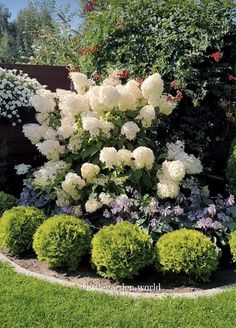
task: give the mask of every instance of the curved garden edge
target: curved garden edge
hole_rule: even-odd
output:
[[[32,277],[55,284],[58,284],[67,287],[75,287],[80,288],[87,291],[95,292],[99,292],[109,294],[113,296],[125,296],[135,298],[156,298],[158,299],[166,297],[179,298],[184,298],[209,297],[224,292],[224,291],[232,289],[236,287],[236,284],[226,285],[209,289],[190,292],[179,293],[173,292],[169,293],[163,292],[157,292],[153,293],[149,292],[133,292],[117,290],[113,289],[113,290],[106,289],[104,288],[102,289],[98,287],[94,287],[91,289],[86,285],[75,283],[54,277],[49,276],[26,269],[16,263],[5,255],[0,252],[0,261],[10,264],[14,269],[17,273],[22,274],[26,276]]]

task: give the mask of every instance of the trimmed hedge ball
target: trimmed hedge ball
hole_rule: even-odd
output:
[[[219,251],[216,245],[208,239],[209,238],[202,233],[195,230],[182,229],[170,232],[160,237],[156,244],[156,263],[159,270],[163,272],[169,272],[185,274],[197,280],[208,280],[212,274],[217,269],[219,258]]]
[[[234,231],[233,233],[232,231],[229,242],[231,254],[232,254],[233,262],[235,262],[236,264],[236,231]]]
[[[45,216],[43,212],[36,208],[32,207],[28,207],[18,206],[20,207],[15,207],[5,212],[0,220],[0,245],[7,251],[8,251],[14,255],[20,255],[25,252],[32,249],[33,236],[37,229],[43,222],[45,220]]]
[[[114,225],[104,227],[97,233],[94,236],[92,240],[92,262],[100,275],[107,278],[111,278],[115,280],[122,280],[126,278],[131,278],[138,273],[138,271],[151,263],[153,259],[152,241],[147,232],[135,225],[128,222],[121,222]]]
[[[81,257],[90,251],[91,237],[91,231],[87,224],[83,221],[75,217],[67,215],[58,215],[48,219],[39,227],[34,236],[33,248],[37,255],[39,261],[44,261],[54,268],[67,268],[71,271],[75,270],[78,268]]]
[[[16,198],[13,196],[4,192],[0,192],[0,216],[7,210],[11,209],[12,207],[17,206],[18,202],[17,198]]]

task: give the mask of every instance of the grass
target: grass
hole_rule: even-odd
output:
[[[83,291],[79,289],[55,285],[32,278],[23,276],[14,272],[12,268],[5,264],[0,263],[0,328],[7,328],[81,328],[160,328],[201,328],[205,327],[210,328],[236,328],[236,290],[231,290],[215,296],[207,298],[187,299],[173,299],[169,298],[161,300],[147,299],[132,299],[124,297],[113,297],[108,295]]]

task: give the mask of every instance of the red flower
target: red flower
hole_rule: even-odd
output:
[[[173,80],[170,84],[171,88],[177,89],[178,87],[178,82],[175,80]]]
[[[221,52],[218,51],[213,53],[209,56],[212,58],[217,62],[219,62],[222,57],[222,56]]]
[[[79,53],[80,57],[81,56],[85,55],[90,52],[91,49],[88,47],[84,47]]]
[[[96,45],[91,48],[91,52],[94,53],[98,52],[100,50],[100,46],[98,45]]]
[[[230,76],[228,77],[229,81],[236,81],[236,77],[232,75],[228,75]]]
[[[128,79],[130,75],[130,72],[128,70],[124,70],[123,72],[118,74],[119,76],[119,78],[124,79]]]
[[[135,79],[138,84],[139,89],[140,88],[143,82],[143,79],[139,76],[135,78]]]
[[[176,95],[175,100],[180,101],[182,100],[184,96],[182,92],[178,91]]]
[[[97,72],[96,71],[93,75],[93,77],[95,80],[99,80],[101,77],[102,76],[101,73]]]
[[[95,9],[96,3],[96,1],[94,0],[90,1],[87,1],[85,5],[84,6],[84,10],[87,12],[89,12]]]
[[[173,95],[168,95],[167,100],[167,102],[171,102],[171,103],[175,101],[175,97],[171,96]]]

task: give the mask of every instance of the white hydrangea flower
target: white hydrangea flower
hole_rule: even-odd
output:
[[[91,116],[82,116],[82,126],[84,130],[89,132],[92,136],[98,136],[100,133],[101,127],[100,120],[98,118]]]
[[[88,182],[92,181],[99,173],[100,171],[100,169],[98,165],[96,165],[89,163],[84,163],[81,168],[81,172],[82,178],[86,180]]]
[[[128,122],[126,122],[121,128],[121,134],[126,136],[125,137],[129,140],[134,140],[136,138],[136,134],[140,131],[140,129],[136,123],[131,121]]]
[[[41,153],[45,156],[47,157],[47,159],[56,161],[59,160],[60,155],[64,153],[65,147],[66,146],[60,145],[59,141],[55,140],[47,140],[40,143],[37,143],[36,146]]]
[[[102,85],[104,86],[100,86],[100,90],[99,97],[100,102],[104,107],[109,109],[110,110],[114,108],[115,107],[117,107],[121,97],[120,93],[119,93],[115,87],[108,85]]]
[[[31,167],[31,165],[27,165],[23,163],[15,166],[14,167],[16,171],[16,174],[19,175],[25,175],[27,172],[28,174],[28,172]]]
[[[133,80],[129,80],[126,84],[126,89],[138,100],[140,100],[143,96],[141,91],[139,87],[139,83],[137,81]]]
[[[69,168],[69,164],[68,164],[63,161],[48,161],[48,162],[43,165],[45,166],[40,167],[38,170],[33,173],[34,179],[35,177],[34,183],[37,185],[46,185],[49,181],[52,183],[54,182],[59,172],[63,171]]]
[[[120,149],[119,151],[118,149],[118,154],[119,162],[123,165],[132,166],[133,164],[133,159],[132,161],[133,156],[132,152],[126,149]]]
[[[102,192],[101,194],[100,192],[99,198],[100,200],[103,205],[109,205],[113,200],[113,199],[110,194]]]
[[[71,199],[70,195],[63,190],[61,189],[57,189],[56,193],[57,195],[56,205],[60,207],[69,206],[71,203]]]
[[[153,121],[156,117],[156,115],[155,108],[151,105],[145,105],[140,111],[139,116],[138,114],[137,119],[140,119],[142,124],[142,126],[147,128],[151,126]]]
[[[173,198],[173,199],[177,198],[177,197],[179,193],[179,184],[175,182],[172,180],[162,180],[164,181],[160,181],[157,185],[157,192],[158,196],[162,199],[169,198]]]
[[[183,163],[182,162],[178,160],[172,161],[167,161],[166,159],[162,165],[163,175],[176,182],[178,182],[182,181],[186,173],[185,167]]]
[[[158,105],[160,98],[164,90],[164,83],[159,73],[156,73],[146,78],[143,82],[141,86],[142,93],[144,98],[148,99],[148,102],[149,104],[154,106],[155,107]]]
[[[57,134],[55,130],[45,125],[41,125],[32,123],[23,126],[23,133],[33,144],[37,144],[40,140],[45,139],[52,140],[56,140],[56,138]]]
[[[61,185],[63,190],[70,195],[73,199],[77,200],[78,198],[78,191],[85,187],[86,184],[84,180],[79,176],[76,173],[70,172],[66,174],[65,179],[62,183]]]
[[[151,170],[153,166],[155,159],[153,152],[150,148],[140,146],[134,150],[132,154],[134,159],[135,159],[135,167],[138,169],[146,168],[147,170]]]
[[[117,150],[113,147],[105,147],[101,150],[100,155],[99,159],[103,164],[104,162],[107,168],[112,168],[120,164],[119,158]]]
[[[88,79],[86,75],[79,72],[70,72],[70,77],[76,90],[79,94],[84,94],[89,87],[93,84],[93,81]]]
[[[79,134],[75,134],[70,137],[69,142],[67,146],[67,147],[72,153],[76,154],[81,148],[82,144],[82,140],[80,135]]]
[[[167,144],[168,153],[167,154],[167,158],[170,159],[174,160],[178,160],[182,162],[185,168],[187,174],[199,174],[203,171],[203,167],[200,160],[193,155],[194,154],[188,155],[184,150],[184,145],[182,142],[178,141],[179,142]]]
[[[64,139],[68,139],[69,138],[75,133],[77,129],[77,125],[75,120],[74,117],[70,116],[66,116],[61,119],[61,125],[58,129],[57,131],[58,135],[64,138]]]
[[[123,85],[118,85],[116,88],[121,96],[119,100],[118,106],[120,110],[124,111],[129,110],[135,110],[137,106],[137,99],[135,95],[135,94],[131,93],[133,92],[125,86]]]
[[[43,93],[41,94],[37,94],[31,97],[30,100],[31,105],[34,107],[37,112],[44,113],[49,113],[54,112],[56,105],[55,100],[48,93],[44,94]]]
[[[103,206],[103,205],[97,198],[97,194],[92,193],[89,197],[89,198],[85,204],[85,209],[87,213],[93,213],[95,212]]]
[[[81,113],[88,112],[89,110],[89,105],[86,98],[81,95],[68,91],[67,92],[59,96],[60,101],[59,102],[59,107],[64,117],[71,116],[76,116]]]
[[[160,101],[159,99],[158,105],[160,113],[161,113],[167,116],[170,115],[175,108],[176,106],[176,102],[174,101],[168,101],[168,96],[161,96]]]

